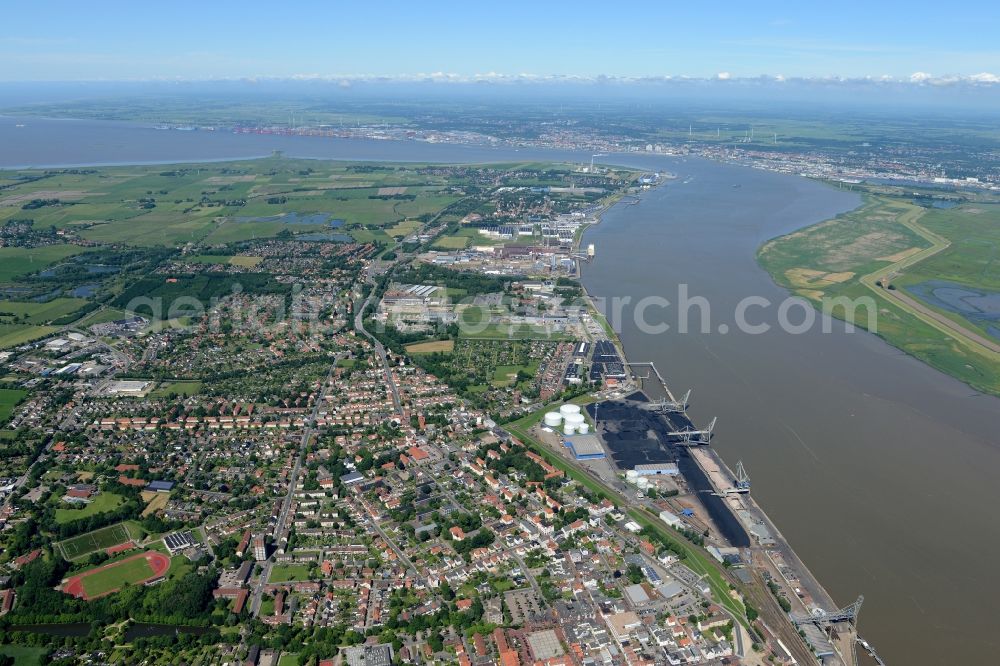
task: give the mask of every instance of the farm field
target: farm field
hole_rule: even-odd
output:
[[[436,249],[463,249],[467,247],[470,242],[470,238],[465,236],[454,235],[450,236],[444,236],[433,243],[432,247]]]
[[[88,302],[84,299],[78,298],[55,298],[49,301],[39,302],[0,301],[0,322],[11,323],[15,320],[29,324],[45,324],[80,310]]]
[[[16,405],[28,395],[27,391],[20,389],[14,389],[0,388],[0,424],[4,424],[9,420]]]
[[[109,492],[101,492],[91,501],[80,509],[66,508],[61,507],[56,509],[55,518],[57,523],[62,524],[68,523],[115,509],[125,501],[121,495]]]
[[[407,353],[415,354],[441,352],[445,353],[453,351],[455,345],[454,340],[435,340],[433,341],[423,342],[411,344],[405,347]]]
[[[389,242],[388,228],[400,238],[420,228],[419,216],[436,214],[460,197],[444,189],[448,183],[445,178],[420,176],[421,186],[412,186],[418,164],[374,169],[349,164],[273,158],[203,165],[157,165],[109,167],[91,173],[55,171],[38,180],[13,185],[6,191],[0,206],[0,223],[27,216],[17,203],[35,198],[53,199],[53,203],[29,211],[36,228],[72,229],[84,239],[101,243],[123,243],[137,247],[175,247],[188,243],[214,245],[272,237],[284,232],[305,233],[336,228],[365,242],[375,239]],[[0,259],[10,259],[0,271],[0,282],[6,282],[39,270],[86,249],[72,245],[51,245],[32,249],[0,248]],[[230,264],[251,267],[260,260],[231,255]],[[215,262],[197,255],[194,261]],[[14,175],[38,173],[27,170]]]
[[[137,539],[142,537],[142,531],[135,526],[122,522],[70,538],[55,544],[65,559],[70,560],[78,559],[98,551],[105,550],[111,547]]]
[[[186,263],[205,264],[225,264],[250,268],[255,267],[263,261],[262,257],[239,255],[194,255],[185,258]]]
[[[150,493],[143,493],[143,498],[147,503],[140,516],[144,518],[157,512],[165,508],[169,501],[170,497],[170,493],[155,492],[151,491]]]
[[[39,326],[27,324],[0,324],[0,349],[5,349],[18,346],[24,344],[46,337],[59,330],[59,328],[54,326]]]
[[[34,248],[8,247],[0,247],[0,283],[7,282],[26,275],[40,271],[51,265],[76,254],[84,252],[85,248],[79,246],[64,244],[48,245]],[[0,218],[4,218],[4,211],[0,208]]]

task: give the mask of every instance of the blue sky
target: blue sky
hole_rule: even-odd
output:
[[[663,0],[616,5],[610,2],[350,2],[303,2],[267,3],[176,0],[138,11],[136,2],[6,2],[0,27],[0,81],[187,78],[191,79],[312,76],[379,76],[404,77],[440,73],[466,78],[493,74],[637,77],[671,76],[716,77],[784,76],[789,77],[889,77],[907,79],[919,71],[936,76],[1000,73],[1000,3],[850,2],[749,2],[715,3]]]

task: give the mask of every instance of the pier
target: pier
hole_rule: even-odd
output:
[[[857,635],[856,623],[862,597],[846,608],[839,608],[828,593],[799,558],[785,538],[750,494],[750,480],[741,460],[733,471],[710,445],[715,419],[705,429],[697,430],[686,415],[690,390],[679,401],[669,388],[664,377],[652,362],[626,362],[632,377],[644,380],[654,376],[658,385],[654,391],[667,397],[648,401],[644,390],[624,400],[665,427],[666,441],[681,448],[678,461],[681,472],[730,545],[750,551],[749,564],[754,570],[751,578],[765,590],[750,601],[756,606],[775,603],[766,588],[775,585],[792,606],[792,612],[784,614],[783,622],[795,624],[804,633],[815,654],[848,666],[857,665],[856,645],[860,647],[880,665],[885,666],[872,645]],[[641,379],[635,368],[649,368]]]

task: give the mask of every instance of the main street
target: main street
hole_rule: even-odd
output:
[[[282,501],[282,505],[279,515],[271,535],[276,543],[284,533],[288,522],[288,518],[304,460],[306,450],[315,431],[315,423],[320,408],[324,401],[332,381],[333,375],[344,354],[339,352],[334,358],[326,376],[317,394],[309,420],[304,428],[295,462],[291,473],[289,477],[288,490]],[[254,588],[250,608],[251,615],[258,615],[263,596],[263,592],[270,572],[270,561],[264,565],[263,570]]]

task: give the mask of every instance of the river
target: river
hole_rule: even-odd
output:
[[[836,600],[844,605],[865,594],[859,629],[891,664],[981,663],[1000,646],[993,629],[997,580],[992,555],[1000,546],[1000,522],[993,517],[1000,495],[994,476],[1000,465],[1000,400],[977,393],[865,333],[822,332],[817,328],[798,336],[775,329],[764,335],[717,332],[720,322],[732,326],[736,303],[745,296],[760,296],[777,303],[786,296],[755,263],[755,251],[763,241],[855,207],[857,196],[800,178],[697,160],[627,155],[603,157],[604,161],[675,172],[679,178],[645,195],[641,204],[615,206],[583,239],[597,245],[596,259],[584,269],[584,284],[597,297],[663,296],[676,303],[679,283],[711,303],[711,333],[641,333],[627,315],[620,332],[627,355],[634,361],[654,361],[675,392],[693,388],[691,415],[697,426],[719,415],[714,444],[732,467],[742,458],[752,478],[754,496]],[[0,167],[111,164],[217,160],[268,155],[276,149],[297,157],[363,160],[466,162],[545,160],[589,161],[589,155],[560,151],[496,149],[440,144],[163,131],[127,123],[0,118]],[[776,306],[752,309],[754,323],[776,321]]]

